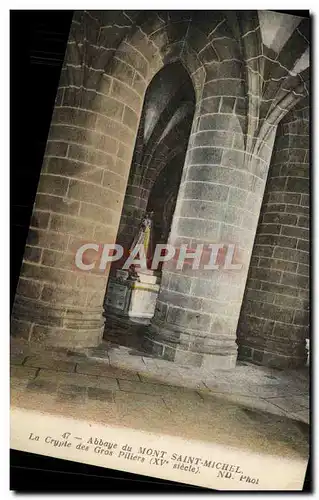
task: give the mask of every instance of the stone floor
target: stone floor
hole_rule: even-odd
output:
[[[11,430],[12,448],[38,453],[37,441],[29,441],[24,446],[19,436],[23,434],[23,422],[34,422],[35,430],[46,421],[41,416],[73,423],[73,428],[97,429],[97,435],[107,428],[113,437],[134,430],[140,445],[146,436],[156,442],[171,444],[176,452],[183,445],[185,455],[201,456],[205,451],[206,458],[228,454],[226,462],[232,463],[250,460],[240,477],[246,478],[246,472],[257,477],[260,485],[253,485],[254,489],[301,490],[309,454],[308,393],[307,372],[287,373],[246,365],[239,365],[232,371],[205,373],[195,369],[148,357],[128,347],[121,347],[105,342],[98,348],[85,352],[45,349],[38,346],[13,341],[11,347]],[[192,475],[192,484],[212,488],[212,471],[202,463],[199,476]],[[185,476],[173,476],[173,463],[167,460],[167,470],[154,473],[158,477],[186,482]],[[244,489],[248,486],[237,481],[223,483],[224,479],[215,479],[214,487],[218,489]],[[78,455],[65,455],[56,448],[45,451],[52,456],[79,461]],[[90,463],[105,466],[103,456],[98,460],[95,454]],[[147,464],[141,473],[149,475]],[[133,466],[124,470],[137,472]]]
[[[154,404],[169,408],[180,395],[184,394],[184,401],[195,400],[199,403],[209,405],[212,399],[236,404],[244,408],[257,410],[309,424],[309,374],[308,369],[296,371],[283,371],[246,364],[238,364],[234,370],[206,373],[197,368],[177,365],[171,362],[150,357],[130,347],[118,346],[110,342],[103,342],[98,348],[83,352],[72,352],[61,349],[54,351],[13,339],[11,346],[11,391],[27,394],[53,394],[61,404],[71,400],[84,404],[91,401],[110,402],[115,400],[120,401],[132,396],[136,399],[154,400]]]

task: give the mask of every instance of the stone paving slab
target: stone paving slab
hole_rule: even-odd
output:
[[[18,390],[25,390],[31,380],[36,378],[42,382],[42,394],[45,392],[46,382],[56,383],[56,393],[60,394],[59,387],[64,384],[90,388],[91,398],[95,393],[97,399],[103,397],[103,391],[110,391],[115,393],[119,391],[163,398],[168,409],[172,401],[185,391],[198,393],[202,399],[215,397],[248,407],[263,410],[275,414],[282,414],[304,422],[309,422],[309,412],[305,411],[309,406],[308,373],[304,371],[282,371],[246,364],[239,364],[233,371],[217,370],[213,372],[201,371],[194,367],[180,366],[165,360],[160,360],[138,354],[131,355],[132,349],[126,347],[118,348],[113,345],[108,352],[107,348],[108,344],[104,343],[97,349],[103,356],[91,358],[84,352],[70,352],[65,349],[51,350],[25,344],[14,341],[11,350],[12,361],[11,374],[11,385]],[[29,386],[28,392],[33,391],[40,387],[40,382]],[[84,401],[88,401],[88,391],[85,391]],[[108,392],[104,395],[108,398]]]
[[[281,408],[287,412],[291,412],[295,413],[299,411],[305,410],[305,406],[289,398],[277,397],[271,399],[267,401],[270,401],[272,405],[273,404]]]
[[[39,368],[46,368],[58,371],[71,373],[75,371],[76,362],[72,361],[68,361],[54,358],[54,356],[43,355],[41,356],[31,356],[27,357],[24,363],[25,366],[29,366]]]
[[[86,362],[88,361],[82,363],[78,363],[76,367],[76,372],[91,375],[95,375],[101,377],[111,377],[139,381],[139,377],[138,377],[137,373],[131,371],[118,368],[107,364],[102,363]]]
[[[93,387],[110,390],[114,391],[119,389],[118,380],[113,377],[99,377],[95,375],[89,375],[77,373],[68,373],[56,372],[52,370],[45,370],[43,369],[38,372],[37,378],[42,380],[53,381],[53,380],[59,384],[65,384],[70,383],[78,386],[85,387]]]
[[[55,415],[107,425],[140,429],[146,432],[158,432],[187,439],[209,442],[256,452],[301,459],[308,457],[308,446],[307,431],[301,428],[293,421],[280,416],[245,408],[218,398],[213,398],[209,401],[203,400],[192,391],[178,392],[176,397],[166,398],[168,402],[158,396],[116,391],[113,398],[107,398],[102,401],[98,398],[90,399],[85,389],[79,390],[70,387],[57,394],[33,392],[31,399],[28,391],[11,390],[11,406]]]
[[[131,381],[123,380],[119,380],[120,390],[127,392],[142,394],[151,394],[163,396],[169,394],[175,395],[177,392],[182,390],[184,388],[173,387],[175,386],[168,385],[140,382]]]

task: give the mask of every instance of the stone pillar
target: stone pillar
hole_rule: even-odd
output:
[[[75,253],[83,243],[115,243],[144,94],[147,83],[141,84],[137,72],[126,61],[129,51],[122,51],[118,58],[112,59],[112,43],[116,49],[118,42],[118,32],[122,24],[122,36],[128,29],[129,20],[122,13],[114,12],[114,19],[105,20],[101,14],[78,12],[74,16],[58,90],[41,173],[12,315],[12,335],[24,337],[28,341],[35,340],[50,344],[69,347],[90,347],[98,344],[102,338],[104,320],[102,316],[108,269],[104,273],[97,269],[90,271],[79,270],[75,265]],[[88,263],[99,260],[98,252],[92,251]],[[138,53],[135,58],[144,60]]]
[[[309,310],[309,153],[308,106],[304,102],[287,115],[279,126],[272,159],[255,243],[252,256],[248,281],[242,309],[238,331],[239,354],[240,358],[261,364],[281,368],[297,368],[306,364],[306,340],[308,336]]]
[[[179,363],[201,366],[205,369],[223,368],[228,369],[235,366],[237,356],[236,331],[254,238],[273,144],[273,135],[269,133],[268,142],[263,143],[254,156],[245,152],[245,100],[240,80],[227,81],[227,88],[219,82],[205,85],[203,98],[198,107],[199,113],[195,117],[176,205],[169,241],[171,245],[178,247],[183,243],[190,245],[215,243],[236,245],[235,263],[242,263],[242,270],[195,270],[187,269],[179,270],[169,265],[164,266],[161,286],[154,318],[145,339],[145,347],[158,356]],[[212,90],[239,96],[235,98],[219,95],[211,97]]]

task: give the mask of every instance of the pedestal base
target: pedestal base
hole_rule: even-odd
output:
[[[48,345],[73,349],[78,348],[89,348],[98,346],[102,339],[105,320],[102,315],[102,307],[85,310],[81,310],[70,307],[66,308],[61,305],[52,305],[20,297],[15,299],[11,322],[11,336],[23,338],[29,342],[35,342]]]
[[[145,319],[150,319],[154,316],[156,301],[159,290],[159,277],[152,272],[138,272],[136,280],[131,279],[127,271],[119,270],[114,278],[110,276],[105,301],[105,310],[123,317],[129,317],[136,321],[141,320],[141,323],[145,323]]]
[[[210,338],[198,335],[192,335],[182,332],[176,330],[172,331],[160,325],[151,324],[148,328],[145,335],[143,346],[145,351],[159,358],[174,362],[181,365],[188,365],[196,367],[200,367],[206,372],[217,370],[229,370],[235,368],[237,359],[237,347],[233,338]]]

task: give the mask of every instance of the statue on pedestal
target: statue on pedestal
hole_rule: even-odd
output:
[[[152,232],[153,218],[154,212],[153,211],[149,212],[146,212],[139,226],[139,230],[132,243],[129,252],[130,254],[137,245],[143,245],[146,258],[147,268],[149,268],[152,258]],[[134,265],[131,265],[129,269],[129,278],[135,280],[139,280],[139,277],[137,273]]]

